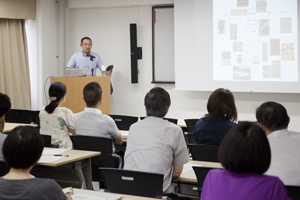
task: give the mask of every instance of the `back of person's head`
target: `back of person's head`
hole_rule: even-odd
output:
[[[0,117],[2,117],[2,116],[7,114],[11,107],[11,102],[9,97],[5,94],[0,93]]]
[[[160,87],[156,87],[152,89],[146,94],[144,101],[144,104],[146,108],[146,112],[147,116],[153,116],[162,118],[166,115],[171,104],[171,100],[168,92],[164,89]]]
[[[210,96],[208,100],[207,106],[208,114],[204,115],[207,117],[223,117],[228,120],[235,121],[237,120],[237,111],[233,94],[230,90],[222,88],[219,88],[214,91]]]
[[[219,150],[219,159],[223,167],[229,171],[236,173],[251,173],[264,174],[268,169],[270,165],[271,160],[271,156],[270,147],[268,140],[262,129],[256,123],[250,122],[241,122],[230,129],[230,130],[226,135],[221,144]]]
[[[49,114],[53,113],[53,112],[58,105],[59,101],[66,95],[66,91],[67,91],[66,87],[63,83],[59,82],[52,83],[49,89],[49,96],[50,102],[45,108],[45,109]]]
[[[83,37],[81,40],[81,45],[83,42],[83,40],[87,39],[91,41],[92,42],[91,38],[87,37]]]
[[[15,128],[9,133],[4,142],[2,148],[3,156],[6,163],[9,167],[19,169],[27,169],[35,164],[39,159],[42,153],[44,146],[44,142],[42,137],[36,128],[29,126],[20,126]]]
[[[95,82],[89,82],[84,88],[83,93],[85,102],[87,107],[95,107],[100,100],[102,96],[102,89],[99,83]]]
[[[285,108],[281,104],[274,102],[269,101],[271,102],[266,102],[260,105],[256,110],[256,116],[258,123],[262,124],[264,127],[270,131],[273,131],[287,128],[289,123],[289,117]]]

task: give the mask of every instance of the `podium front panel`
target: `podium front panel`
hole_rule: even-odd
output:
[[[93,82],[98,82],[101,86],[103,92],[102,101],[100,108],[103,114],[110,114],[110,77],[108,76],[95,76],[91,77],[52,77],[51,80],[51,84],[55,82],[61,82],[65,84],[67,88],[67,96],[66,101],[61,105],[70,109],[75,113],[77,113],[83,111],[86,106],[85,102],[83,98],[83,89],[88,83]]]

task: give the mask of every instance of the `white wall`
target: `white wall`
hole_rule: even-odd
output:
[[[152,25],[151,14],[152,4],[160,5],[173,3],[173,1],[167,0],[158,0],[154,1],[148,0],[117,0],[113,1],[109,0],[66,0],[66,37],[65,65],[74,52],[80,51],[80,39],[84,36],[90,36],[93,40],[93,51],[99,53],[103,60],[105,65],[114,64],[115,68],[112,77],[112,81],[114,88],[114,92],[111,98],[111,114],[118,114],[144,116],[145,112],[143,104],[143,100],[146,93],[154,86],[160,86],[165,88],[171,95],[172,103],[167,117],[178,118],[199,118],[206,113],[206,105],[210,92],[205,92],[177,91],[173,90],[174,85],[167,85],[151,84],[152,76]],[[42,22],[48,23],[46,25],[42,25],[42,29],[38,31],[38,45],[43,56],[41,58],[42,79],[45,79],[50,74],[55,76],[62,75],[58,70],[58,65],[55,52],[57,52],[57,43],[52,39],[58,36],[59,29],[55,23],[57,15],[50,13],[57,9],[53,4],[54,0],[37,0],[43,2],[40,13]],[[286,107],[291,118],[290,130],[300,130],[300,109],[300,94],[273,94],[251,93],[234,93],[239,114],[239,120],[255,120],[255,110],[262,102],[270,100],[280,102]],[[138,31],[138,46],[143,47],[143,59],[138,61],[140,74],[139,75],[139,84],[131,84],[130,70],[129,29],[129,23],[137,23]],[[38,83],[42,84],[42,80]]]
[[[44,84],[46,87],[46,92],[47,94],[50,81],[49,76],[61,76],[64,71],[60,66],[65,59],[61,60],[64,56],[65,50],[65,42],[64,38],[65,34],[64,20],[65,0],[55,1],[57,0],[36,0],[36,20],[26,20],[26,27],[28,47],[31,87],[31,109],[38,110],[46,104],[46,98],[44,92]],[[59,10],[59,6],[63,8]],[[60,33],[60,38],[58,37]]]
[[[31,98],[31,109],[34,110],[38,110],[39,108],[37,107],[38,103],[38,98],[36,98],[38,95],[38,86],[37,82],[38,78],[37,55],[37,29],[37,25],[36,20],[31,19],[27,19],[26,21],[25,19],[25,27],[27,36],[28,52],[30,78]]]

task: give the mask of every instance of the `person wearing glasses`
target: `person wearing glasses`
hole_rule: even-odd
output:
[[[69,69],[75,68],[76,69],[82,69],[86,68],[87,70],[87,76],[96,76],[97,67],[101,72],[101,67],[103,64],[103,62],[99,54],[92,52],[91,51],[93,45],[92,42],[91,38],[87,37],[82,37],[80,46],[82,49],[82,51],[73,54],[68,63],[66,67]],[[111,76],[112,74],[112,70],[110,70],[106,72],[106,76]],[[110,84],[111,88],[111,94],[113,93],[113,89],[112,84]]]
[[[82,37],[80,46],[82,49],[82,51],[73,54],[67,65],[67,68],[72,69],[72,68],[79,69],[86,68],[87,70],[87,76],[96,76],[96,73],[97,67],[100,71],[103,64],[103,62],[99,54],[96,53],[91,51],[93,45],[92,42],[91,38],[87,37]],[[111,76],[112,72],[113,71],[108,71],[107,73],[106,71],[106,76]],[[91,58],[93,58],[93,61],[91,61]]]

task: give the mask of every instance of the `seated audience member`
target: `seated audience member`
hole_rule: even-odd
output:
[[[5,116],[8,112],[10,110],[11,106],[10,98],[5,94],[0,93],[0,161],[3,161],[2,150],[2,145],[4,141],[7,136],[7,135],[2,133],[4,129],[5,123]]]
[[[287,130],[290,119],[285,108],[281,104],[274,102],[265,102],[257,108],[256,113],[256,117],[258,122],[260,126],[266,134],[270,144],[272,156],[271,161],[271,165],[266,174],[271,175],[278,176],[282,180],[285,185],[295,185],[300,186],[300,155],[299,157],[300,149],[300,133]]]
[[[208,100],[207,107],[208,113],[203,118],[199,119],[194,128],[193,135],[195,139],[198,144],[215,145],[219,146],[222,140],[230,129],[234,126],[237,119],[237,109],[236,109],[234,97],[230,90],[221,88],[219,88],[213,92],[210,96]]]
[[[87,84],[84,88],[83,92],[84,100],[86,103],[86,108],[81,112],[76,114],[75,119],[75,129],[77,135],[81,135],[101,137],[110,138],[114,138],[114,144],[118,145],[123,144],[123,140],[119,130],[118,129],[115,122],[112,118],[107,115],[102,114],[101,110],[99,110],[102,100],[102,90],[100,84],[96,82],[92,82]],[[115,148],[113,144],[113,152],[115,152]]]
[[[3,155],[6,163],[10,170],[7,174],[0,178],[0,199],[11,200],[27,200],[31,199],[48,200],[66,200],[67,198],[60,187],[54,180],[48,179],[44,179],[36,178],[29,173],[39,159],[42,153],[44,145],[43,139],[36,129],[34,127],[26,126],[19,126],[12,130],[8,135],[3,145]]]
[[[74,114],[70,109],[61,106],[65,101],[67,96],[66,93],[66,87],[63,83],[59,82],[55,82],[50,86],[49,91],[49,95],[50,103],[46,106],[40,111],[40,133],[46,135],[51,135],[52,140],[51,143],[53,147],[68,149],[72,149],[72,142],[69,136],[70,134],[75,135]]]
[[[219,159],[222,165],[226,169],[214,169],[210,170],[205,179],[202,190],[201,196],[201,200],[240,200],[244,199],[259,200],[288,200],[289,198],[282,182],[278,177],[263,175],[269,167],[271,158],[270,146],[269,145],[268,140],[263,131],[258,125],[250,122],[242,122],[235,126],[228,132],[220,146],[219,153]]]
[[[163,191],[166,195],[171,192],[171,184],[172,178],[178,178],[182,172],[183,168],[183,165],[189,162],[186,144],[183,136],[182,129],[173,123],[163,119],[163,118],[167,113],[171,103],[170,97],[167,91],[159,87],[155,87],[146,94],[144,101],[147,117],[144,119],[131,125],[128,135],[127,145],[125,153],[125,164],[124,169],[164,174]]]

